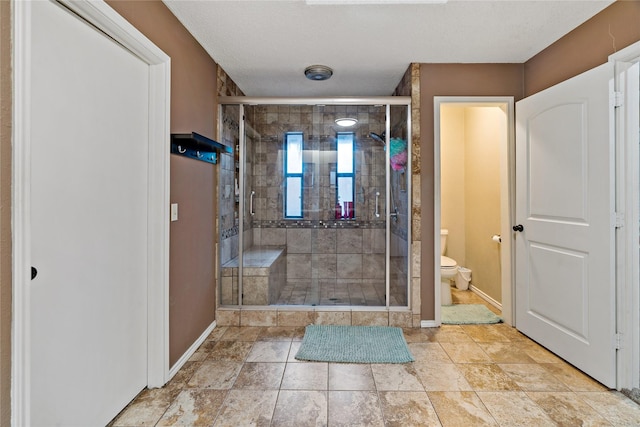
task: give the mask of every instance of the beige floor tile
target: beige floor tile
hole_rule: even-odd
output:
[[[293,337],[296,332],[296,329],[291,327],[273,326],[275,327],[267,327],[263,328],[259,335],[257,339],[259,341],[286,341],[291,342]]]
[[[529,391],[570,391],[567,387],[555,377],[551,375],[542,367],[536,364],[499,364],[498,366],[510,377],[515,381],[522,390]]]
[[[640,426],[639,407],[624,396],[605,387],[507,325],[498,324],[475,327],[446,325],[441,328],[403,329],[416,362],[403,365],[336,364],[296,361],[294,357],[300,346],[304,331],[303,327],[218,327],[164,388],[142,392],[109,426],[186,425],[211,425],[218,407],[217,425],[384,425],[429,425],[462,426],[501,425],[510,427],[519,425],[600,426],[605,425]]]
[[[476,392],[487,409],[501,426],[518,427],[528,427],[532,426],[541,427],[552,427],[556,425],[547,414],[533,401],[523,392]]]
[[[509,338],[491,325],[461,325],[461,329],[475,341],[478,342],[510,342]]]
[[[231,388],[237,377],[243,365],[241,362],[227,361],[206,361],[201,364],[187,383],[187,387],[192,388],[205,388],[223,390]]]
[[[174,396],[177,396],[181,390],[185,388],[188,381],[193,375],[196,371],[201,365],[201,362],[186,362],[178,372],[174,376],[163,388],[174,392]]]
[[[201,362],[205,360],[208,356],[209,355],[210,345],[213,342],[205,342],[194,352],[188,360],[190,362]]]
[[[364,426],[371,427],[378,426],[383,427],[384,423],[377,393],[372,391],[329,391],[328,418],[328,426]]]
[[[373,364],[371,367],[377,390],[380,391],[425,391],[419,379],[413,364],[407,364]]]
[[[221,338],[227,330],[229,328],[226,326],[216,326],[206,339],[206,341],[217,341],[221,339]]]
[[[520,389],[516,382],[514,381],[503,371],[496,364],[461,364],[457,366],[463,373],[465,378],[475,391],[511,391]]]
[[[287,364],[282,382],[281,389],[286,390],[328,390],[328,363],[308,363],[306,364],[298,363]]]
[[[189,389],[181,392],[177,397],[157,424],[157,426],[208,426],[212,425],[226,396],[227,391],[219,390],[193,389]]]
[[[582,400],[573,392],[527,392],[527,395],[542,408],[559,427],[572,427],[576,426],[591,427],[603,427],[612,425],[594,409]]]
[[[261,327],[231,327],[230,325],[222,336],[220,340],[245,341],[256,341],[258,337],[261,333],[262,329]]]
[[[441,343],[447,342],[451,343],[466,342],[473,342],[472,338],[464,332],[460,326],[456,325],[443,325],[438,328],[432,328],[433,339]]]
[[[524,350],[510,342],[479,342],[478,344],[491,359],[494,363],[536,363]]]
[[[276,427],[318,427],[327,425],[327,418],[328,402],[327,391],[280,390],[272,421],[271,426]]]
[[[270,425],[278,394],[278,390],[230,390],[217,418],[214,426],[225,427],[252,426],[266,427]]]
[[[573,391],[602,391],[607,390],[607,388],[582,372],[565,362],[546,364],[539,364],[543,367],[552,375],[558,379]]]
[[[562,359],[557,356],[538,344],[528,339],[512,343],[515,347],[519,348],[523,351],[537,363],[558,363],[563,362]]]
[[[291,345],[291,341],[258,341],[254,343],[252,348],[246,359],[247,362],[286,362],[289,354],[289,350]]]
[[[492,361],[490,357],[486,354],[478,344],[474,342],[459,342],[455,343],[447,342],[440,342],[442,347],[454,363],[481,363],[485,362],[487,363]]]
[[[486,426],[498,426],[496,421],[486,408],[475,392],[463,391],[457,391],[455,392],[427,392],[428,396],[433,406],[440,421],[444,427],[454,427],[471,426],[475,427]]]
[[[407,343],[422,342],[431,342],[435,341],[434,334],[431,328],[403,328],[403,334]]]
[[[329,390],[347,390],[358,391],[375,390],[375,384],[371,367],[369,364],[345,364],[329,363]]]
[[[295,363],[299,362],[301,363],[305,363],[304,361],[300,361],[296,359],[295,360],[295,356],[299,350],[302,343],[300,342],[293,341],[290,348],[289,354],[287,360],[288,363]]]
[[[121,412],[111,424],[111,426],[116,427],[145,426],[151,426],[155,425],[165,412],[170,405],[173,397],[170,391],[165,389],[153,389],[151,390],[145,390],[126,408]]]
[[[408,347],[416,362],[437,363],[454,363],[438,342],[415,342],[413,343],[408,343]]]
[[[512,326],[504,323],[499,323],[490,326],[501,334],[508,338],[511,341],[527,341],[530,339],[527,337]]]
[[[576,394],[611,423],[616,426],[640,426],[640,406],[625,396],[618,392],[581,392]]]
[[[419,426],[439,426],[441,425],[426,392],[403,392],[387,391],[385,392],[380,392],[380,401],[384,415],[385,425],[390,427]]]
[[[245,363],[242,368],[233,387],[235,389],[268,390],[279,389],[286,363]]]
[[[241,362],[245,360],[251,349],[253,344],[251,342],[233,341],[212,341],[213,346],[211,346],[207,359],[212,360],[222,360],[237,361]]]
[[[473,389],[464,377],[464,373],[454,363],[429,363],[421,364],[415,363],[415,368],[419,378],[426,391],[472,391]]]
[[[481,298],[474,292],[470,290],[458,290],[454,285],[451,288],[452,298],[453,304],[481,304],[488,308],[489,310],[498,315],[501,315],[501,310],[488,303],[488,302]]]

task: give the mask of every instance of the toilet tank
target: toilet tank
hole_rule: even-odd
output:
[[[447,240],[448,234],[448,230],[446,229],[441,229],[441,255],[444,255],[446,250]]]

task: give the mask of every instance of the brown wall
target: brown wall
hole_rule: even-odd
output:
[[[524,80],[525,96],[528,96],[604,63],[608,61],[608,56],[639,40],[640,40],[640,0],[630,0],[616,2],[557,41],[527,61],[524,68]]]
[[[169,312],[170,334],[170,365],[174,364],[215,319],[215,238],[214,225],[216,214],[215,196],[216,192],[215,165],[171,155],[171,203],[178,203],[179,220],[170,224],[170,303]],[[214,138],[217,98],[216,83],[217,65],[161,1],[148,1],[108,1],[109,5],[134,25],[153,42],[171,57],[171,133],[195,132]]]
[[[11,248],[12,244],[11,235],[11,135],[12,129],[11,45],[10,41],[11,33],[10,1],[0,1],[0,425],[5,426],[10,425],[11,348],[11,319],[12,265]]]
[[[533,94],[606,62],[610,55],[640,40],[640,0],[619,0],[542,51],[523,64],[421,64],[421,119],[422,143],[421,148],[422,222],[421,226],[422,238],[422,295],[421,316],[422,320],[432,320],[434,316],[434,300],[433,277],[434,273],[433,208],[433,153],[434,125],[433,96],[514,96],[516,100]]]
[[[421,320],[433,320],[435,316],[434,309],[434,177],[433,169],[434,159],[434,96],[513,96],[516,101],[523,97],[523,64],[421,64],[420,72],[421,138],[421,198],[422,202],[421,235],[422,246],[421,253]]]

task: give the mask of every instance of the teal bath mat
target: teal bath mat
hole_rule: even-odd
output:
[[[485,306],[481,304],[453,304],[455,305],[441,306],[441,324],[492,324],[502,322],[502,318],[492,312]]]
[[[297,360],[348,363],[371,363],[375,364],[390,363],[405,363],[414,361],[404,338],[402,329],[397,327],[369,326],[345,326],[323,325],[310,325],[306,327],[304,337],[300,348],[295,357]]]

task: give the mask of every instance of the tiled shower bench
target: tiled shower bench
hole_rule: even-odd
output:
[[[243,254],[243,305],[266,305],[275,304],[279,297],[281,288],[284,284],[286,276],[286,247],[274,246],[254,246],[245,250]],[[237,291],[239,271],[239,257],[235,257],[222,265],[222,301],[232,301],[237,305]]]

